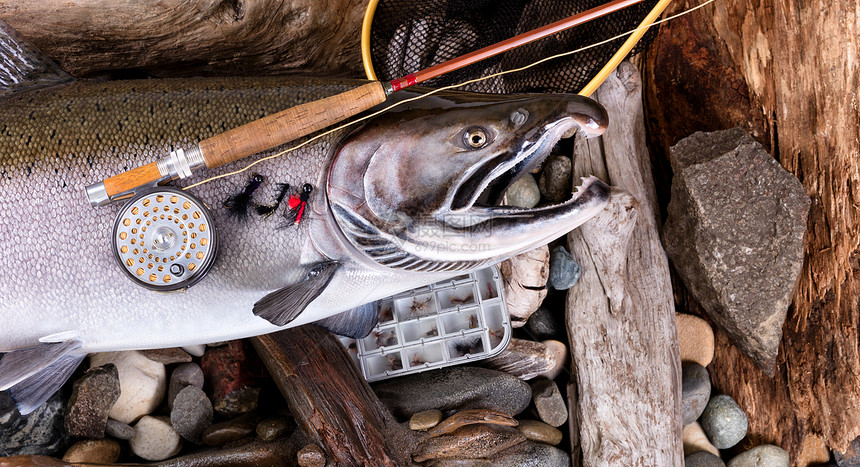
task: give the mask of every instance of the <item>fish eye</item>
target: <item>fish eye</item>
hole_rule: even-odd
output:
[[[483,129],[478,127],[474,127],[467,130],[464,134],[464,141],[467,147],[475,149],[481,148],[487,144],[488,140],[487,132]]]

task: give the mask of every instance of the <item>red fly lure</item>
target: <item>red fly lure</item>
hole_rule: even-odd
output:
[[[309,198],[313,190],[313,186],[307,183],[303,185],[301,193],[297,195],[295,194],[291,195],[288,201],[288,209],[285,213],[285,217],[290,220],[292,220],[294,225],[300,223],[304,214]]]

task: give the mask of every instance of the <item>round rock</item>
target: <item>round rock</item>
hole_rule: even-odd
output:
[[[565,200],[570,197],[572,190],[572,163],[570,158],[562,155],[553,155],[547,159],[539,177],[538,184],[540,191],[546,200],[552,203],[557,203]]]
[[[532,420],[520,420],[518,425],[516,428],[529,439],[535,441],[555,446],[561,442],[562,438],[562,434],[560,430],[543,422]]]
[[[492,467],[516,467],[529,466],[552,467],[566,467],[571,465],[571,460],[568,454],[562,450],[547,444],[527,440],[500,452],[490,458]]]
[[[409,427],[412,430],[421,431],[430,429],[437,425],[441,422],[443,415],[441,411],[433,409],[416,413],[410,418]]]
[[[308,444],[300,450],[297,454],[298,465],[301,467],[324,467],[326,464],[326,458],[324,453],[320,447],[315,444]]]
[[[709,400],[711,391],[711,385],[708,373],[706,369],[697,363],[691,362],[685,362],[682,367],[682,409],[683,425],[685,426],[695,421],[700,417],[706,406]]]
[[[720,449],[727,449],[738,443],[746,434],[748,426],[748,421],[745,413],[729,395],[718,395],[710,399],[701,417],[700,423],[714,446]]]
[[[560,322],[548,308],[541,307],[527,319],[525,327],[532,339],[541,341],[548,339],[555,339],[562,338],[566,332]]]
[[[527,408],[531,400],[531,389],[528,384],[513,376],[503,372],[484,368],[456,366],[395,378],[375,383],[371,386],[383,403],[400,419],[404,420],[419,412],[434,409],[442,410],[457,409],[484,408],[495,410],[510,415],[516,415]]]
[[[550,258],[550,271],[548,285],[557,290],[567,290],[573,286],[578,280],[582,274],[582,270],[580,266],[563,246],[559,245],[552,250]]]
[[[552,380],[546,380],[542,379],[534,382],[531,385],[535,407],[541,420],[554,427],[559,427],[567,421],[568,415],[568,411],[564,400],[556,383]]]
[[[171,374],[168,389],[167,399],[169,408],[173,407],[174,400],[177,394],[184,388],[188,386],[193,386],[202,389],[204,382],[204,375],[200,366],[194,363],[185,363],[176,367]]]
[[[67,450],[62,460],[69,463],[111,464],[118,461],[121,451],[121,447],[117,441],[110,439],[100,439],[96,440],[83,440],[76,443]]]
[[[718,456],[719,456],[719,451],[710,441],[698,422],[693,422],[683,427],[682,434],[682,439],[684,454],[688,455],[695,452],[702,451],[706,451]]]
[[[135,435],[129,440],[130,446],[134,454],[149,461],[160,461],[173,456],[181,450],[181,437],[172,427],[168,418],[160,416],[147,416],[141,418],[135,426]]]
[[[212,446],[219,446],[248,437],[256,433],[256,426],[251,419],[243,416],[233,419],[218,423],[212,425],[204,431],[202,439],[203,443]]]
[[[186,386],[176,396],[170,415],[170,421],[175,430],[184,438],[195,443],[201,443],[204,431],[213,423],[213,408],[211,402],[202,390],[194,386]]]
[[[134,429],[129,425],[113,419],[108,419],[105,430],[105,434],[117,439],[128,440],[134,436]]]
[[[708,322],[696,316],[687,314],[675,314],[676,318],[677,334],[679,339],[681,362],[695,362],[704,367],[708,366],[712,360],[714,355],[714,334],[712,329]]]
[[[90,361],[91,367],[98,367],[111,363],[115,365],[119,374],[120,388],[120,396],[109,412],[109,417],[124,423],[131,423],[144,415],[152,413],[164,398],[166,391],[166,374],[164,364],[150,360],[137,351],[123,351],[121,352],[110,352],[93,354]]]
[[[786,451],[779,447],[767,444],[755,447],[735,457],[728,462],[728,467],[789,467],[790,463],[789,455]]]
[[[685,457],[685,467],[726,467],[725,463],[717,456],[709,452],[703,451],[699,451]]]
[[[540,202],[540,192],[537,183],[532,174],[524,174],[521,178],[514,182],[507,190],[505,194],[507,205],[525,208],[533,208]]]
[[[290,429],[292,425],[288,418],[279,416],[263,420],[256,426],[256,432],[259,438],[263,441],[272,441],[280,437]]]

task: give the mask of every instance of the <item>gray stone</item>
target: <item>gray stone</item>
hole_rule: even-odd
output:
[[[569,198],[572,193],[572,163],[570,158],[562,155],[553,155],[547,159],[539,177],[538,184],[541,193],[546,201],[553,203],[559,203]]]
[[[582,274],[582,270],[580,266],[563,246],[560,245],[555,247],[552,251],[550,259],[550,272],[548,281],[548,285],[557,290],[566,290],[573,286],[578,280]]]
[[[528,332],[530,338],[537,341],[541,341],[549,339],[556,339],[563,338],[566,332],[560,324],[558,320],[549,309],[541,307],[529,317],[524,329]]]
[[[717,456],[709,452],[703,451],[700,451],[690,454],[685,457],[685,462],[684,467],[726,467],[725,463]]]
[[[533,208],[540,202],[540,193],[537,183],[531,174],[526,173],[519,179],[512,184],[507,190],[505,196],[507,205],[528,208]]]
[[[746,434],[748,426],[748,421],[745,413],[729,395],[718,395],[711,398],[702,414],[700,421],[703,429],[715,447],[719,449],[727,449],[738,443]]]
[[[113,419],[108,419],[105,430],[105,434],[117,439],[128,440],[134,436],[134,428],[127,424]]]
[[[119,373],[115,365],[109,364],[103,366],[91,368],[81,377],[75,381],[65,417],[65,429],[70,436],[96,439],[104,437],[109,412],[120,396],[120,388]]]
[[[565,403],[557,384],[551,380],[542,379],[534,382],[531,385],[535,407],[541,420],[554,427],[559,427],[567,421],[568,415],[568,411]]]
[[[168,386],[168,392],[167,399],[169,408],[173,407],[174,399],[179,392],[187,386],[193,386],[202,389],[204,382],[204,375],[200,366],[195,363],[186,363],[176,367],[171,374]]]
[[[846,451],[842,452],[834,450],[833,452],[833,456],[836,462],[839,467],[860,467],[860,438],[855,438],[849,445]]]
[[[696,133],[673,146],[670,157],[674,173],[667,219],[662,235],[667,253],[686,286],[716,324],[725,330],[737,346],[768,374],[772,375],[785,317],[803,262],[803,241],[810,201],[802,184],[740,128],[710,133]]]
[[[170,422],[173,427],[183,438],[196,443],[201,443],[203,432],[213,424],[213,408],[211,402],[202,390],[194,386],[186,386],[175,396],[173,407],[170,413]]]
[[[558,445],[562,440],[563,436],[560,430],[543,422],[534,420],[520,420],[516,428],[529,439],[539,442],[552,445]]]
[[[735,457],[728,462],[727,467],[790,467],[789,455],[786,451],[779,447],[770,444],[757,446]]]
[[[711,391],[711,385],[707,369],[696,363],[688,362],[683,364],[682,369],[682,414],[683,420],[682,425],[685,426],[695,421],[700,417],[706,406],[709,400]]]
[[[406,420],[414,414],[422,411],[434,409],[442,410],[480,408],[492,409],[510,415],[515,415],[521,412],[529,405],[531,398],[531,389],[528,384],[511,375],[498,371],[483,368],[455,366],[401,377],[375,383],[371,386],[383,403],[401,420]]]
[[[571,460],[569,454],[551,445],[529,441],[525,441],[498,453],[489,459],[494,467],[566,467],[571,465]]]
[[[58,453],[61,447],[67,439],[63,426],[64,412],[64,404],[60,393],[55,394],[44,404],[26,416],[22,416],[8,392],[3,390],[0,394],[0,457],[19,455],[52,455]]]

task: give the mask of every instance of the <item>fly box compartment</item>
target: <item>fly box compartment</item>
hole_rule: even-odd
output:
[[[499,270],[494,266],[396,295],[379,301],[379,322],[367,337],[357,340],[341,337],[342,342],[367,381],[375,381],[437,368],[485,359],[501,352],[511,340],[512,329],[502,291],[503,287]]]

